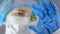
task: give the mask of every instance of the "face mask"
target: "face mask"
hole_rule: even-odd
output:
[[[29,21],[30,17],[24,17],[14,16],[10,16],[10,22],[22,25],[27,25]]]
[[[28,28],[30,24],[31,25],[36,25],[38,23],[36,21],[32,22],[29,21],[30,17],[24,17],[14,16],[10,16],[10,26],[9,24],[10,28],[8,30],[10,29],[11,31],[10,32],[14,34],[35,34],[37,33],[33,31]],[[23,31],[23,32],[22,33],[22,31]]]

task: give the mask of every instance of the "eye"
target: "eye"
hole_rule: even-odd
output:
[[[23,13],[22,12],[18,12],[17,15],[18,16],[23,16]]]
[[[22,15],[24,14],[19,12],[18,15]]]

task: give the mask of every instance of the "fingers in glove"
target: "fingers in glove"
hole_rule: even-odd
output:
[[[42,12],[41,12],[37,10],[33,10],[32,13],[34,15],[38,16],[39,19],[43,19],[43,15]]]
[[[54,13],[54,15],[59,15],[58,9],[56,5],[53,1],[54,0],[50,0],[50,4],[53,9]]]
[[[45,15],[47,14],[47,13],[45,9],[43,9],[45,8],[37,4],[33,4],[32,7],[40,12],[42,12],[44,16]]]
[[[43,31],[39,28],[35,26],[31,26],[33,25],[29,26],[29,29],[31,29],[36,32],[39,33]]]
[[[48,0],[41,0],[42,3],[44,8],[46,9],[48,15],[51,15],[52,13],[51,9],[52,11],[51,7],[47,1]]]

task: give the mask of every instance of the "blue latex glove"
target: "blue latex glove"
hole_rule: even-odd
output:
[[[49,3],[45,0],[41,0],[41,1],[43,5],[44,6],[42,6],[35,4],[32,5],[35,10],[32,11],[32,15],[33,14],[39,17],[39,21],[38,22],[37,27],[31,25],[31,26],[28,27],[33,30],[39,34],[51,34],[57,30],[60,26],[60,25],[59,21],[57,21],[59,18],[59,14],[58,9],[54,2],[51,0],[50,0],[50,4],[47,4]],[[58,23],[57,24],[57,22],[58,22]],[[43,27],[40,27],[41,26]]]

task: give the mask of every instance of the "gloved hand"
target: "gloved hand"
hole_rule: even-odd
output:
[[[35,32],[37,32],[38,34],[51,34],[54,32],[60,27],[59,25],[60,25],[59,21],[57,21],[59,19],[59,12],[58,12],[58,9],[57,6],[55,4],[52,0],[50,0],[50,4],[48,4],[48,2],[46,0],[41,0],[42,3],[43,4],[43,6],[41,6],[37,4],[34,4],[32,5],[35,10],[32,11],[32,14],[38,16],[39,20],[37,25],[37,27],[36,26],[32,26],[33,25],[29,26],[30,29],[34,30]],[[58,23],[57,22],[58,22]],[[58,24],[59,24],[59,25]]]

